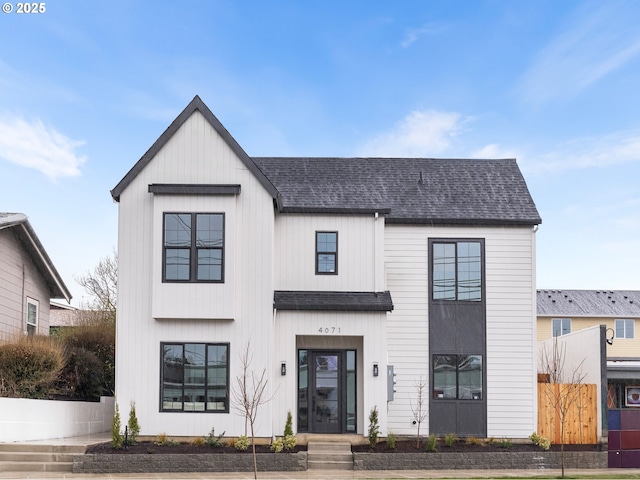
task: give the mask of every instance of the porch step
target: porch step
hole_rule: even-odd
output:
[[[5,443],[0,445],[0,471],[9,472],[71,472],[73,465],[73,456],[84,453],[86,447],[80,446],[58,445],[28,444],[15,443]]]
[[[351,450],[351,444],[347,442],[309,442],[307,450],[307,462],[309,470],[353,470],[353,456]]]

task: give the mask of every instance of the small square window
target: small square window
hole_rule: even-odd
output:
[[[337,251],[337,232],[316,232],[316,274],[338,274]]]
[[[571,333],[571,318],[552,318],[552,331],[553,337],[557,337]]]

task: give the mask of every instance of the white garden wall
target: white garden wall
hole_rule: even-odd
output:
[[[101,397],[100,402],[83,402],[44,400],[13,398],[0,398],[0,442],[15,442],[41,440],[90,435],[110,431],[114,412],[114,397]]]

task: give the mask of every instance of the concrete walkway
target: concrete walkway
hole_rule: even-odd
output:
[[[258,472],[258,479],[301,480],[338,480],[361,479],[450,479],[479,478],[485,479],[496,478],[529,478],[543,476],[560,476],[560,470],[544,470],[533,469],[529,470],[396,470],[374,471],[346,471],[312,470],[304,472]],[[142,480],[185,480],[218,479],[250,480],[254,478],[253,472],[221,473],[163,473],[95,474],[85,474],[29,472],[0,472],[0,479],[25,480],[45,479],[54,480],[74,480],[119,479]],[[611,478],[633,475],[640,479],[640,469],[566,469],[565,475],[575,478],[586,478],[598,475],[607,475]],[[110,441],[109,433],[102,433],[96,435],[26,442],[19,442],[25,444],[70,445],[88,445]]]

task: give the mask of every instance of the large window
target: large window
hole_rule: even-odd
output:
[[[164,213],[163,265],[163,282],[224,282],[224,213]]]
[[[35,335],[37,330],[38,311],[39,307],[39,301],[29,298],[27,298],[26,324],[27,330],[27,335]]]
[[[433,262],[432,283],[432,289],[433,300],[482,301],[482,266],[481,241],[452,241],[442,242],[438,241],[432,243],[432,258]]]
[[[482,355],[443,355],[435,354],[433,357],[433,399],[448,399],[481,400],[483,397],[483,384]]]
[[[162,343],[161,348],[162,361],[161,368],[161,411],[212,412],[229,412],[229,367],[228,363],[229,351],[229,344],[179,343]]]
[[[619,338],[634,339],[634,319],[615,319],[615,337]]]
[[[552,331],[553,337],[557,337],[571,333],[571,318],[552,318]]]
[[[316,274],[338,274],[337,251],[337,232],[316,232]]]

